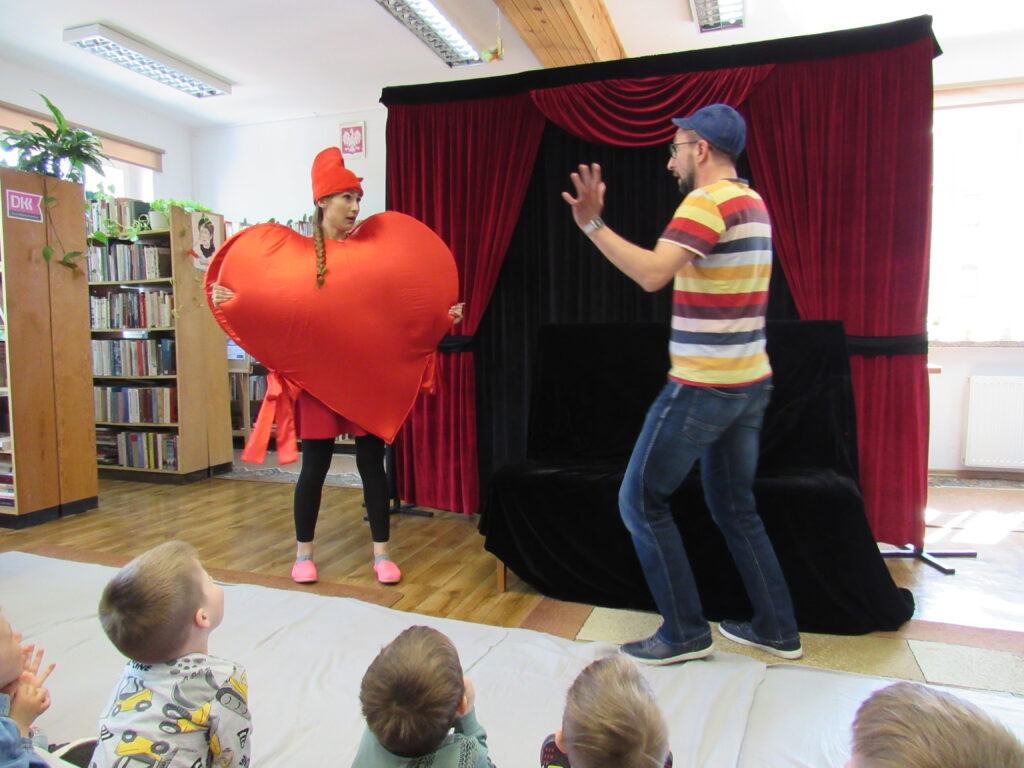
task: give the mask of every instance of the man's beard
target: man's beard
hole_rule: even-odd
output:
[[[695,175],[692,170],[688,170],[685,176],[677,176],[677,182],[679,190],[684,199],[695,189]]]

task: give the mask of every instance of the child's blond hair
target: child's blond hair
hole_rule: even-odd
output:
[[[662,768],[669,751],[667,727],[650,687],[634,663],[621,654],[594,661],[580,673],[569,690],[563,716],[562,740],[572,768],[602,768],[609,765],[618,768]]]
[[[169,661],[177,656],[185,644],[192,628],[195,614],[203,600],[200,562],[195,548],[183,541],[171,541],[160,545],[138,556],[118,571],[104,589],[99,606],[99,617],[105,633],[122,654],[137,662],[154,663]]]
[[[901,682],[877,691],[861,704],[854,721],[852,750],[855,764],[861,768],[1024,768],[1024,746],[1008,729],[971,703],[923,685]]]
[[[380,651],[365,673],[360,688],[360,704],[369,729],[387,751],[403,757],[419,757],[429,754],[439,747],[454,723],[465,692],[463,673],[457,651],[449,638],[437,630],[424,626],[414,626],[405,630]]]

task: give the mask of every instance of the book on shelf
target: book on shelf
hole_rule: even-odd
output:
[[[106,222],[111,221],[121,227],[130,227],[139,217],[150,212],[150,203],[128,198],[94,199],[87,208],[87,218],[90,231],[107,231]]]
[[[177,387],[169,385],[160,386],[94,386],[94,414],[96,422],[128,423],[133,424],[168,424],[177,422]]]
[[[172,291],[168,288],[156,288],[145,290],[114,289],[100,294],[90,295],[90,318],[92,330],[144,329],[151,328],[167,328],[173,325],[174,300]]]
[[[175,375],[175,359],[174,348],[175,342],[173,338],[149,338],[145,339],[92,339],[93,376],[137,376],[141,377]]]
[[[123,431],[108,427],[97,427],[97,460],[99,465],[107,467],[124,467],[136,469],[154,469],[176,471],[178,466],[177,449],[178,435],[171,433]]]
[[[171,249],[142,240],[134,243],[112,242],[104,246],[90,246],[86,253],[87,278],[90,282],[131,281],[166,279],[171,277]]]

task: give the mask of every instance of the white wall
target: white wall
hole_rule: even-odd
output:
[[[61,110],[69,121],[123,138],[165,150],[162,173],[155,174],[154,191],[156,197],[186,198],[192,195],[191,144],[190,130],[186,125],[161,114],[141,109],[137,103],[73,78],[52,74],[0,57],[0,100],[44,114],[48,111],[36,92],[44,94]]]
[[[991,375],[1024,376],[1024,346],[949,346],[932,343],[928,356],[929,364],[941,366],[943,371],[929,376],[931,414],[930,419],[929,470],[984,472],[981,468],[965,466],[962,461],[963,446],[966,433],[966,412],[968,393],[968,376]],[[1009,470],[999,469],[1001,475]]]
[[[378,106],[297,120],[202,130],[193,139],[193,158],[194,197],[236,224],[246,218],[251,224],[274,218],[282,222],[313,213],[310,172],[313,157],[325,147],[340,145],[340,124],[363,121],[366,125],[366,157],[346,160],[346,166],[363,179],[364,196],[360,218],[383,211],[385,198],[385,148],[386,108]]]

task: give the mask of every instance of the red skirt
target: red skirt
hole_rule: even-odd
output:
[[[331,409],[315,397],[302,390],[296,403],[295,416],[298,438],[303,439],[333,439],[340,435],[345,434],[356,436],[366,436],[368,432]]]

